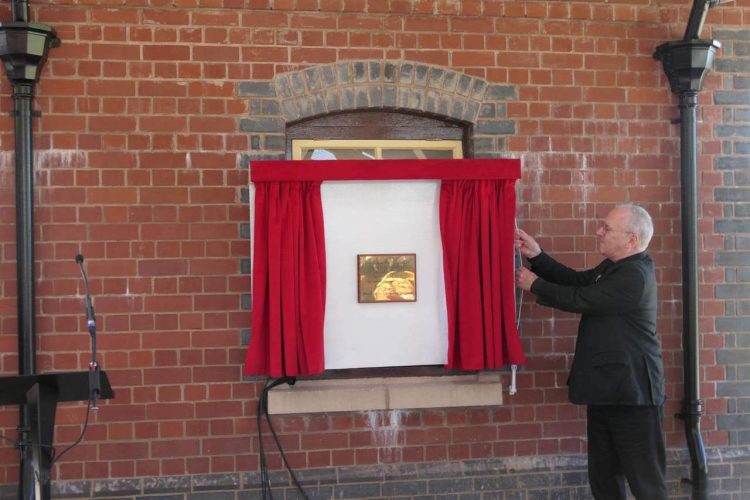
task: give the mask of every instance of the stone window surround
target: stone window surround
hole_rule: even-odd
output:
[[[325,114],[348,111],[377,109],[416,113],[459,120],[472,126],[468,156],[486,158],[505,156],[505,136],[515,134],[516,122],[507,118],[506,101],[518,99],[515,86],[492,84],[480,78],[445,68],[417,63],[382,61],[351,61],[313,67],[277,75],[270,81],[241,82],[238,88],[239,96],[248,98],[249,117],[240,120],[240,131],[250,134],[251,151],[243,157],[242,166],[251,168],[252,160],[291,159],[291,151],[286,151],[285,131],[287,124]],[[429,376],[299,380],[294,386],[280,386],[269,393],[269,413],[295,413],[380,410],[414,408],[502,405],[502,374],[498,372],[481,372],[464,375]],[[248,328],[242,332],[243,344],[247,345],[251,332]],[[242,301],[244,309],[251,309],[251,297],[245,296]],[[251,266],[248,258],[242,265],[243,272],[250,273]],[[248,223],[241,230],[243,237],[251,237]],[[249,201],[249,192],[242,195],[243,201]]]

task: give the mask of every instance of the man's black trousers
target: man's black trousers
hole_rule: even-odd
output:
[[[666,457],[663,426],[663,406],[634,406],[592,405],[587,408],[588,458],[589,480],[594,497],[598,500],[626,500],[625,478],[635,498],[639,500],[667,500],[666,475]]]

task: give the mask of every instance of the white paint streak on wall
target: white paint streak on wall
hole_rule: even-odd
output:
[[[588,171],[587,158],[586,154],[578,154],[578,163],[580,166],[578,170],[574,171],[573,179],[573,185],[577,187],[579,194],[578,213],[578,217],[585,220],[586,214],[586,206],[589,202],[590,194],[594,188],[593,183],[590,182],[590,175]]]
[[[15,168],[14,153],[10,152],[0,152],[0,185],[5,189],[13,189],[15,181]]]
[[[39,186],[45,179],[45,170],[61,168],[61,169],[76,168],[80,168],[86,164],[86,153],[76,150],[43,150],[35,152],[33,163],[33,174],[35,186]],[[0,153],[0,181],[2,181],[4,186],[11,185],[15,183],[15,152],[7,151]]]
[[[81,167],[85,165],[86,156],[84,152],[77,150],[42,150],[35,153],[35,165],[44,168],[70,168]]]
[[[387,463],[393,462],[393,454],[395,450],[400,449],[399,437],[401,429],[402,420],[406,413],[401,410],[395,409],[385,413],[378,411],[367,411],[368,422],[371,432],[371,442],[380,449],[381,460]]]
[[[518,197],[518,203],[542,202],[542,197],[541,186],[543,170],[540,166],[538,158],[532,155],[525,155],[522,159],[522,176],[526,178],[526,184],[530,189],[526,190],[526,193],[530,193],[530,199],[523,199],[522,197]]]

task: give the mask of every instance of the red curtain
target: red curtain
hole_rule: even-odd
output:
[[[514,180],[455,180],[442,182],[440,196],[440,222],[443,251],[449,346],[446,367],[450,369],[473,370],[497,368],[509,364],[521,364],[525,362],[515,323],[513,236],[515,200]]]
[[[520,162],[516,159],[480,159],[473,160],[281,161],[252,162],[251,179],[255,186],[255,206],[252,334],[244,368],[245,375],[295,376],[319,373],[324,370],[323,329],[325,306],[326,264],[320,182],[328,180],[441,179],[440,212],[449,336],[448,368],[463,370],[488,369],[525,362],[515,326],[513,237],[515,210],[515,180],[520,177]]]
[[[317,374],[324,370],[323,327],[325,303],[326,269],[323,218],[319,181],[255,182],[255,212],[253,278],[253,310],[251,339],[246,356],[244,375],[269,375],[273,377]]]

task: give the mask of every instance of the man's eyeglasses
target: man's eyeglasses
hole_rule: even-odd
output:
[[[605,234],[614,232],[616,233],[635,234],[635,233],[631,231],[619,230],[612,228],[606,224],[607,223],[603,221],[601,222],[600,222],[598,227],[603,230]]]

